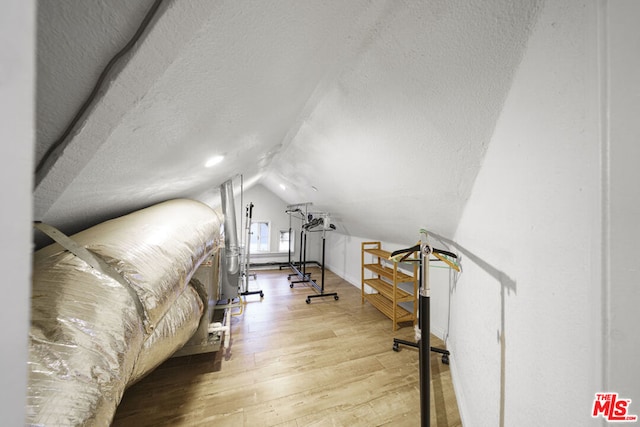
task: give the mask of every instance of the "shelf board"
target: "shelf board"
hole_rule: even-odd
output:
[[[388,317],[393,320],[393,303],[388,299],[380,294],[365,294],[365,298],[375,307]],[[405,322],[410,321],[414,321],[414,317],[412,313],[406,310],[400,306],[396,306],[396,314],[395,323]]]
[[[405,254],[407,258],[401,262],[390,259],[392,252],[381,249],[381,242],[362,242],[362,302],[367,301],[382,313],[391,319],[393,324],[393,330],[397,329],[399,323],[411,322],[415,325],[417,317],[416,311],[418,274],[416,260],[416,253]],[[376,292],[371,294],[365,293],[365,285]],[[364,262],[367,254],[369,263]]]
[[[391,252],[385,250],[373,248],[363,248],[363,252],[378,257],[390,263],[397,262],[390,259]],[[419,259],[413,256],[411,256],[400,263],[402,263],[415,261],[419,261]]]
[[[364,264],[364,268],[370,270],[376,274],[387,278],[393,281],[393,269],[379,264]],[[416,279],[412,276],[407,274],[397,269],[397,282],[410,282]]]
[[[373,248],[366,248],[365,247],[364,252],[372,255],[378,257],[383,258],[388,260],[391,255],[391,252],[385,250]]]
[[[412,305],[414,304],[412,300],[410,301],[405,301],[399,302],[399,306],[403,308],[407,311],[413,313],[414,306]]]
[[[373,278],[371,279],[365,279],[365,284],[377,290],[380,294],[384,296],[390,300],[393,300],[393,288],[392,284],[381,279]],[[396,289],[396,301],[399,302],[409,301],[413,301],[414,295],[398,287]]]
[[[413,281],[409,282],[406,282],[398,283],[397,288],[405,292],[412,296],[414,295],[414,285]],[[418,285],[416,281],[415,286],[415,293],[417,296],[418,288],[417,290]]]

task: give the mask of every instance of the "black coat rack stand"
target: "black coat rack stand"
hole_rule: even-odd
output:
[[[420,250],[420,257],[418,261],[420,266],[419,295],[419,311],[418,316],[420,332],[420,338],[417,343],[394,338],[393,351],[399,351],[399,344],[419,348],[419,359],[421,407],[421,426],[426,427],[430,426],[430,356],[430,351],[442,354],[442,363],[449,364],[450,351],[430,346],[430,300],[429,269],[430,255],[434,254],[437,261],[444,261],[459,271],[459,268],[442,256],[457,258],[455,254],[450,252],[433,248],[426,243],[422,243],[409,248],[396,251],[391,254],[391,259],[400,257],[399,261],[403,261],[412,253]],[[424,241],[426,242],[426,232]],[[404,254],[404,258],[399,256]]]
[[[257,281],[257,274],[249,272],[250,262],[250,241],[252,221],[252,213],[254,205],[251,201],[246,208],[246,216],[247,220],[246,229],[246,239],[245,246],[246,254],[244,262],[242,277],[243,283],[243,288],[240,293],[241,296],[245,296],[259,294],[262,299],[264,295],[263,290],[256,290],[250,291],[248,284],[250,275],[254,277]]]

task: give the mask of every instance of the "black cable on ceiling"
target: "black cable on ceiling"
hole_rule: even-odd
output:
[[[62,146],[64,142],[80,119],[97,96],[98,92],[112,68],[121,58],[129,52],[140,38],[153,18],[163,0],[156,0],[147,13],[136,32],[126,45],[120,51],[116,53],[102,71],[91,92],[74,117],[65,129],[63,133],[47,150],[37,166],[35,172],[37,176],[42,170],[47,160],[51,157],[55,150]]]

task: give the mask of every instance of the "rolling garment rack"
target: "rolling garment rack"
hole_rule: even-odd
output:
[[[399,351],[399,344],[419,348],[420,394],[421,426],[426,427],[430,425],[430,375],[429,352],[431,351],[442,354],[442,363],[448,364],[450,351],[430,346],[430,299],[429,270],[430,256],[434,255],[436,261],[442,261],[450,267],[459,272],[459,266],[448,258],[458,259],[456,255],[450,252],[434,248],[427,244],[427,234],[426,230],[420,230],[424,240],[413,247],[399,250],[392,253],[391,257],[399,262],[404,260],[412,253],[420,250],[419,265],[420,274],[419,289],[419,308],[418,315],[420,335],[417,343],[394,338],[393,351]]]
[[[295,272],[287,277],[290,281],[292,276],[297,276],[299,280],[292,281],[290,287],[296,283],[309,283],[311,274],[306,272],[306,264],[308,263],[306,260],[306,235],[302,227],[300,231],[300,245],[299,262],[295,263],[292,259],[291,242],[293,229],[292,226],[292,217],[301,220],[303,225],[306,223],[309,213],[308,212],[308,208],[311,204],[311,202],[292,205],[289,205],[285,213],[289,214],[289,238],[288,261],[288,266]]]
[[[324,289],[325,265],[326,231],[335,230],[335,225],[331,224],[328,213],[321,213],[319,217],[314,218],[312,214],[306,212],[303,217],[303,223],[301,229],[301,239],[302,245],[300,249],[300,260],[299,264],[303,270],[301,272],[295,264],[290,261],[290,266],[295,272],[289,275],[290,285],[292,289],[295,283],[306,283],[315,289],[318,293],[306,296],[306,303],[310,304],[312,298],[333,297],[336,301],[340,298],[336,292],[332,292],[326,293]],[[311,274],[306,272],[306,255],[307,233],[318,231],[322,231],[322,262],[320,263],[321,273],[321,282],[320,286],[315,280],[311,279]],[[295,210],[287,211],[290,215],[297,213],[303,214],[299,208]],[[291,281],[292,276],[297,276],[299,280]],[[312,230],[320,226],[322,226],[322,230]],[[290,226],[289,233],[290,238],[292,230]],[[291,250],[288,255],[291,256]]]
[[[312,229],[322,225],[322,250],[321,273],[321,285],[319,286],[314,280],[310,280],[310,285],[319,293],[306,296],[306,303],[309,304],[312,298],[328,297],[333,296],[336,301],[340,298],[336,292],[326,293],[324,291],[325,263],[326,231],[335,230],[335,225],[330,223],[329,215],[325,214],[321,217],[312,219],[302,227],[305,228],[305,243],[306,241],[306,232],[313,232]]]
[[[249,273],[250,261],[250,250],[251,238],[252,214],[254,205],[251,201],[246,207],[245,244],[245,258],[243,263],[242,276],[242,288],[240,294],[240,296],[254,295],[259,294],[262,299],[264,295],[262,290],[249,291],[249,278],[252,276],[257,279],[256,273]]]

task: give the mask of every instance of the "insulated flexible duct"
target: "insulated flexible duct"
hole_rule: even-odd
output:
[[[95,254],[121,275],[120,281],[91,266],[56,242],[34,253],[32,301],[28,370],[27,424],[42,426],[109,426],[126,387],[141,378],[185,343],[197,328],[203,311],[203,300],[189,284],[192,273],[209,253],[217,249],[220,223],[215,212],[202,203],[189,200],[171,200],[95,226],[71,237],[74,242]],[[144,309],[142,315],[136,308],[135,297]]]

